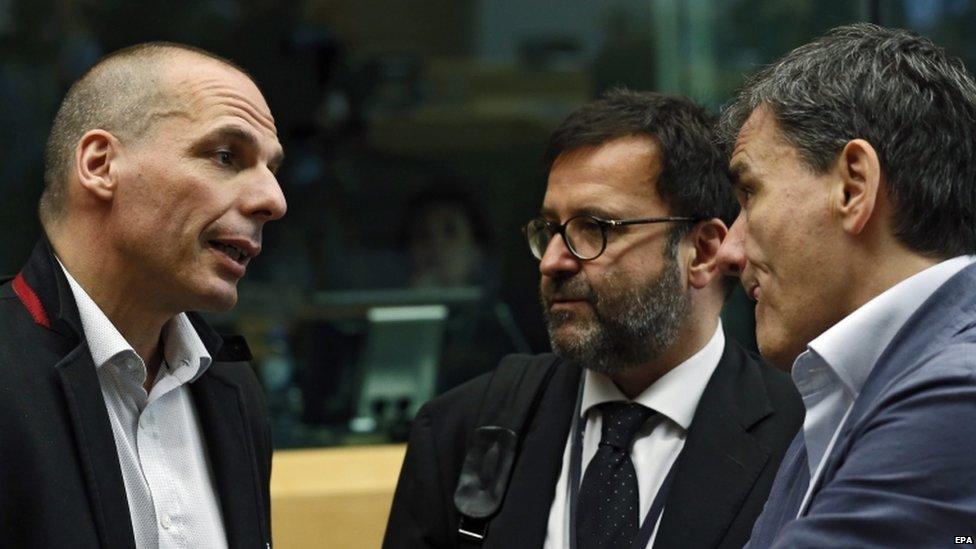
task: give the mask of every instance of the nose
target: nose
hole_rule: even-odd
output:
[[[555,278],[563,276],[569,276],[576,273],[580,270],[582,262],[572,254],[565,243],[564,239],[560,235],[556,234],[550,240],[539,265],[540,273],[544,276]]]
[[[730,228],[726,236],[719,249],[716,257],[719,267],[723,274],[730,276],[740,276],[745,267],[746,263],[745,246],[746,221],[741,211]]]
[[[264,222],[276,220],[282,217],[287,210],[287,203],[281,188],[275,176],[268,171],[268,176],[251,186],[244,196],[244,203],[243,207],[245,215],[258,218]]]

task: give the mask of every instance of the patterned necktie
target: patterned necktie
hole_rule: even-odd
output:
[[[630,447],[635,434],[654,412],[641,404],[621,402],[609,402],[598,406],[602,415],[602,434],[598,450],[586,468],[578,496],[577,523],[578,549],[625,548],[630,546],[638,531],[640,520],[639,514],[640,504],[636,472],[630,456]]]

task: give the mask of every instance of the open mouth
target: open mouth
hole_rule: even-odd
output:
[[[247,252],[236,246],[216,241],[209,241],[209,243],[213,248],[227,256],[234,261],[242,265],[247,263],[251,256]]]

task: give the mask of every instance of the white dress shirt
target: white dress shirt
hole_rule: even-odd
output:
[[[640,504],[639,517],[642,522],[667,474],[684,446],[687,432],[705,388],[720,360],[725,346],[725,339],[720,320],[716,330],[707,344],[691,357],[657,380],[633,400],[657,412],[636,434],[630,455],[636,471]],[[545,549],[561,549],[567,547],[570,534],[569,513],[570,488],[569,473],[573,435],[578,421],[585,418],[581,477],[597,451],[602,431],[601,415],[596,406],[605,402],[629,400],[607,376],[585,369],[580,417],[574,418],[564,452],[563,462],[548,520]],[[653,545],[660,519],[659,518],[647,547]]]
[[[976,260],[976,256],[960,256],[932,266],[898,283],[869,301],[809,343],[806,350],[798,356],[793,365],[792,377],[803,399],[806,412],[803,428],[811,480],[798,514],[805,513],[813,489],[821,473],[825,458],[829,453],[845,419],[880,355],[911,316],[931,295],[951,277]]]
[[[185,314],[179,314],[164,326],[162,339],[164,359],[152,388],[148,395],[143,386],[148,373],[144,362],[97,305],[62,265],[77,304],[81,322],[95,366],[112,429],[121,468],[136,545],[140,548],[226,548],[227,544],[221,513],[195,407],[187,385],[203,373],[210,364],[211,357]]]

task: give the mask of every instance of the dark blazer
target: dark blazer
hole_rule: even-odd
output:
[[[972,548],[976,532],[976,306],[976,265],[970,265],[944,283],[902,326],[875,363],[825,459],[821,476],[813,489],[808,509],[796,518],[810,479],[804,438],[800,432],[787,453],[770,495],[769,505],[756,524],[750,548],[860,547],[905,548],[940,547],[963,543]]]
[[[803,406],[790,378],[748,354],[737,344],[728,339],[724,353],[702,396],[676,467],[676,475],[655,543],[655,548],[739,548],[747,541],[753,522],[761,511],[782,455],[803,421]],[[463,461],[466,437],[476,425],[478,408],[489,378],[485,375],[440,396],[423,407],[415,420],[394,500],[384,543],[384,548],[458,547],[458,516],[453,504],[453,495]],[[502,508],[489,526],[486,548],[538,548],[544,544],[549,513],[561,467],[581,375],[581,367],[561,361],[547,387],[526,432]]]
[[[25,268],[13,279],[0,283],[0,546],[24,548],[135,548],[135,544],[122,475],[107,411],[71,289],[48,244],[45,240],[37,244]],[[214,360],[208,370],[190,385],[215,480],[229,545],[236,548],[265,547],[270,540],[269,489],[271,454],[270,432],[260,387],[248,363],[250,354],[242,338],[221,338],[198,316],[190,313],[190,319]]]

